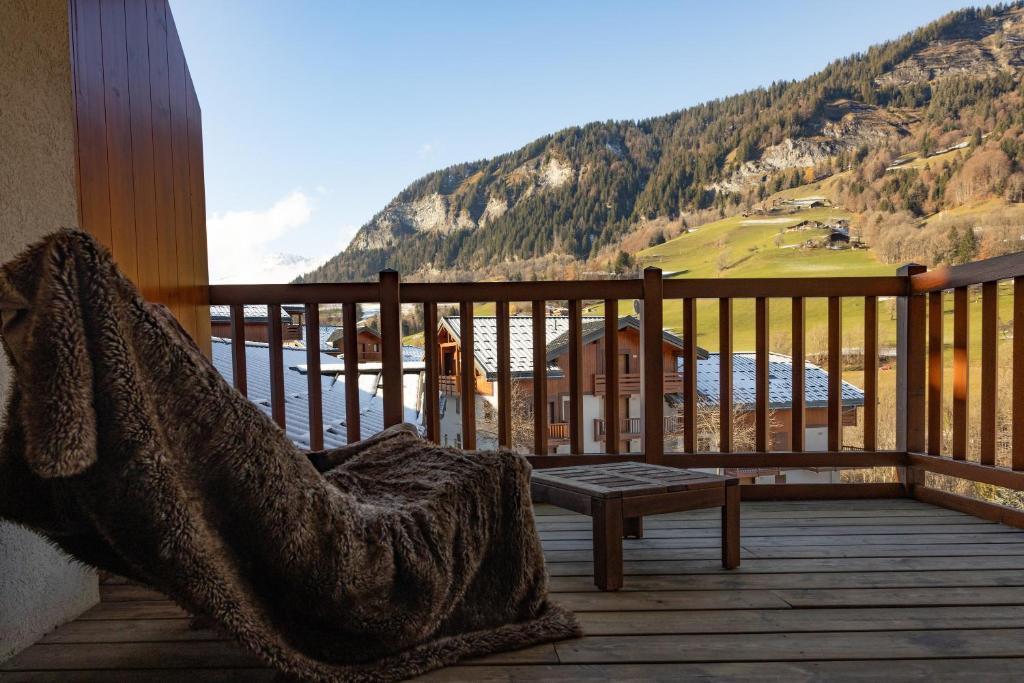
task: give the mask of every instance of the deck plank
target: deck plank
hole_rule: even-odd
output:
[[[720,565],[718,512],[701,510],[647,518],[645,538],[625,540],[625,587],[617,593],[602,593],[593,588],[590,519],[552,506],[536,505],[535,516],[548,562],[552,599],[579,612],[585,638],[475,660],[427,675],[425,681],[535,680],[574,681],[615,679],[756,681],[765,680],[1016,680],[1024,668],[1024,532],[908,499],[883,500],[752,502],[743,503],[743,565],[727,572]],[[3,682],[92,681],[217,683],[236,680],[273,681],[275,672],[213,630],[191,630],[186,613],[155,591],[123,583],[102,586],[102,603],[0,666]]]

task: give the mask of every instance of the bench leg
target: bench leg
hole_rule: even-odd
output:
[[[593,499],[592,506],[594,573],[595,586],[606,591],[617,590],[623,586],[623,554],[622,549],[623,525],[621,499]]]
[[[627,518],[623,520],[623,536],[629,538],[643,538],[643,517],[634,517],[632,518]]]
[[[725,486],[725,503],[722,507],[722,523],[721,527],[722,539],[721,543],[722,555],[722,564],[725,569],[734,569],[740,565],[740,489],[739,485]]]

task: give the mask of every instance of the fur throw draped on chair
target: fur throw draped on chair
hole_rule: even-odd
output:
[[[0,516],[35,530],[81,562],[129,577],[165,593],[191,613],[206,618],[287,675],[311,681],[386,681],[411,676],[466,658],[571,637],[579,632],[575,617],[548,602],[544,562],[532,515],[528,462],[512,453],[463,452],[430,444],[404,428],[393,428],[368,441],[306,457],[265,414],[230,387],[165,310],[147,303],[116,268],[107,252],[85,233],[65,229],[46,238],[0,269],[0,315],[4,344],[14,375],[0,450]]]

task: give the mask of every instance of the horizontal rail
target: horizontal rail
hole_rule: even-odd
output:
[[[326,304],[349,303],[372,303],[380,301],[380,287],[378,283],[323,283],[319,284],[257,284],[235,285],[209,285],[209,304],[214,305],[253,304]]]
[[[1016,471],[1001,467],[997,467],[964,460],[956,460],[946,457],[915,452],[907,453],[907,461],[909,465],[920,467],[927,471],[935,473],[1015,490],[1024,490],[1024,471]]]
[[[611,298],[622,299],[640,298],[643,293],[643,282],[639,280],[574,280],[570,281],[503,282],[405,283],[402,287],[402,301],[412,303],[467,301],[476,303],[489,302],[522,302],[538,300],[594,300]]]
[[[906,294],[908,286],[906,277],[898,276],[867,276],[863,277],[793,278],[744,278],[670,279],[664,281],[664,299],[693,298],[747,298],[764,297],[775,298],[808,297],[902,296]]]
[[[973,285],[1024,276],[1024,252],[1020,252],[956,266],[941,266],[935,269],[910,276],[911,294],[920,294]]]

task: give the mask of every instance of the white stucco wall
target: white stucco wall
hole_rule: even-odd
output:
[[[0,263],[8,260],[28,244],[57,227],[73,225],[78,221],[74,171],[74,142],[66,0],[3,0],[0,4],[0,158]],[[99,600],[96,573],[73,562],[34,533],[0,521],[0,662],[32,643],[56,625],[73,618]],[[5,361],[0,357],[0,400],[5,402],[10,373]]]

